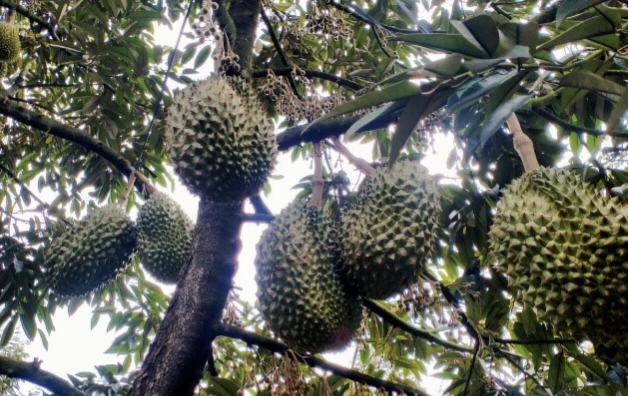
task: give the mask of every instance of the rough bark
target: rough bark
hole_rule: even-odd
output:
[[[204,199],[200,201],[192,256],[182,273],[179,283],[164,319],[143,363],[141,371],[127,396],[150,396],[192,395],[201,378],[214,336],[214,329],[218,328],[228,293],[231,287],[232,279],[237,269],[236,256],[239,249],[240,216],[242,203],[215,203]]]

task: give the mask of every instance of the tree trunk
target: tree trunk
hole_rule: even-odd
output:
[[[151,345],[140,372],[128,395],[133,396],[155,396],[192,395],[196,386],[201,379],[214,336],[214,329],[219,325],[222,313],[231,285],[233,276],[237,269],[236,257],[239,249],[240,218],[242,203],[216,203],[201,199],[196,226],[192,256],[182,273],[175,293],[154,341]]]
[[[236,258],[239,248],[239,235],[241,222],[242,202],[219,204],[201,198],[195,233],[192,257],[181,275],[175,293],[162,323],[143,363],[140,373],[134,382],[128,396],[153,396],[192,395],[203,374],[204,368],[220,323],[222,313],[237,267]],[[240,64],[243,71],[249,68],[262,4],[260,0],[231,0],[228,12],[235,29],[235,42],[233,50],[240,58]]]

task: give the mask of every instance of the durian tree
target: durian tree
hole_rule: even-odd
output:
[[[27,380],[57,395],[345,395],[390,394],[421,395],[614,395],[627,393],[627,275],[626,140],[628,3],[621,1],[565,0],[561,1],[261,0],[180,1],[120,0],[0,0],[1,131],[0,136],[0,346],[11,345],[17,327],[45,344],[54,327],[54,312],[90,306],[94,322],[105,321],[120,334],[109,349],[121,362],[60,378],[37,361],[0,358],[0,375]],[[232,288],[242,224],[248,222],[269,222],[256,250],[258,301],[242,300]],[[264,202],[274,197],[265,190],[277,154],[314,167],[295,191],[295,201],[279,213],[270,213]],[[200,199],[198,219],[186,219],[178,205],[156,187],[173,187],[175,174]],[[435,150],[457,177],[441,178],[422,157]],[[324,352],[347,347],[355,355],[350,365],[342,366]],[[171,49],[155,38],[166,25],[180,38]],[[360,184],[344,176],[343,170],[356,168],[364,179]],[[373,156],[360,159],[350,152],[368,146]],[[161,283],[177,284],[172,296],[162,292]],[[428,378],[442,378],[440,389],[427,387]],[[449,145],[435,145],[444,135]],[[243,210],[248,201],[256,213]]]

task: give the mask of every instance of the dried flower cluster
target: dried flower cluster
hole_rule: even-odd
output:
[[[202,3],[197,20],[192,26],[193,31],[202,41],[206,39],[213,38],[218,41],[222,38],[222,33],[219,29],[213,22],[213,12],[218,9],[218,4],[213,2],[212,0],[203,0]]]
[[[291,121],[297,122],[303,120],[312,121],[321,116],[331,109],[343,103],[344,99],[341,93],[337,92],[331,95],[325,95],[320,93],[305,76],[305,72],[295,67],[291,74],[292,78],[302,83],[304,90],[303,99],[301,99],[295,94],[286,80],[282,77],[278,77],[269,69],[266,81],[257,89],[273,101],[277,102],[277,111]]]
[[[318,6],[313,7],[306,17],[305,31],[310,34],[318,34],[329,35],[333,40],[343,39],[348,40],[352,34],[352,30],[347,21],[343,18],[343,14],[335,8]]]

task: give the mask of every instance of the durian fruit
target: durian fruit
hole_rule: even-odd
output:
[[[596,343],[628,346],[628,280],[628,210],[615,198],[603,198],[590,189],[577,175],[568,170],[540,168],[517,179],[505,190],[489,233],[489,255],[498,261],[500,268],[509,276],[512,289],[518,300],[535,311],[540,322],[551,324],[558,333],[578,339],[588,338]]]
[[[440,196],[435,178],[429,175],[427,169],[414,161],[397,161],[391,168],[385,167],[378,168],[366,178],[360,189],[357,200],[343,212],[340,236],[342,251],[342,268],[343,277],[349,289],[354,293],[366,298],[385,299],[401,291],[410,284],[415,283],[423,270],[427,261],[431,259],[436,247],[438,218],[440,213]]]
[[[267,117],[255,95],[241,96],[226,77],[213,77],[206,80],[192,84],[175,96],[173,105],[167,110],[165,138],[176,172],[192,192],[207,197],[210,201],[221,202],[238,201],[256,193],[264,184],[276,159],[277,147],[273,124]]]
[[[165,283],[176,283],[180,272],[190,255],[191,251],[194,228],[194,224],[184,212],[179,205],[165,194],[160,192],[154,192],[139,211],[137,219],[138,239],[138,255],[144,268],[147,272],[158,280]]]
[[[361,322],[361,305],[358,299],[350,297],[344,290],[341,282],[334,270],[332,254],[328,248],[329,230],[321,211],[310,205],[307,200],[299,200],[292,203],[280,213],[263,234],[257,246],[256,267],[257,296],[260,310],[270,329],[292,348],[302,352],[314,353],[342,349],[351,341]]]
[[[52,290],[57,294],[63,296],[79,296],[102,287],[117,277],[129,264],[136,247],[137,235],[135,226],[122,207],[116,204],[111,204],[93,210],[83,219],[77,222],[57,238],[53,240],[47,251],[45,266],[48,282]]]
[[[19,36],[19,27],[12,23],[2,22],[0,25],[0,62],[13,62],[19,57],[21,46]]]

